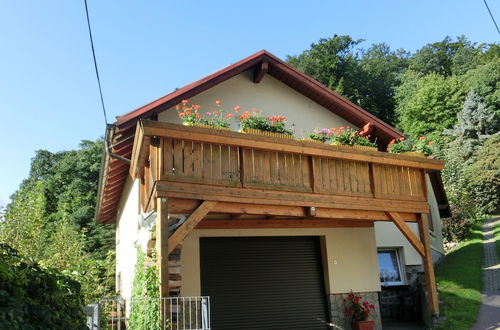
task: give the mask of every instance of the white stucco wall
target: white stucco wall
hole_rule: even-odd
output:
[[[215,100],[222,101],[222,108],[227,113],[233,112],[233,108],[238,104],[241,108],[240,113],[245,110],[250,111],[254,108],[262,110],[264,116],[283,115],[289,118],[288,127],[295,123],[295,134],[296,138],[307,137],[315,127],[328,128],[346,126],[356,127],[350,123],[308,98],[289,87],[280,81],[269,75],[265,75],[261,82],[255,85],[252,80],[252,71],[247,71],[232,78],[190,99],[190,104],[200,104],[203,113],[216,109]],[[158,120],[175,123],[182,123],[174,107],[159,114]],[[237,129],[238,125],[234,124],[233,129]]]
[[[403,262],[407,265],[421,265],[423,261],[421,257],[399,230],[392,222],[376,222],[375,227],[377,247],[394,247],[403,249]],[[435,258],[440,255],[444,255],[443,238],[442,239],[441,224],[438,206],[431,184],[428,174],[426,175],[427,191],[428,191],[427,195],[434,225],[434,231],[430,233],[430,238],[431,248],[435,251],[434,256]],[[418,225],[414,223],[407,223],[413,232],[419,237]],[[428,221],[430,220],[428,216]]]
[[[374,228],[309,228],[305,229],[229,229],[225,230],[215,229],[209,229],[193,230],[184,241],[181,254],[182,282],[181,296],[197,296],[201,294],[200,273],[200,254],[199,243],[200,237],[238,237],[261,236],[315,236],[324,237],[326,247],[323,251],[325,284],[327,293],[345,293],[352,290],[356,292],[369,292],[380,291],[380,286],[374,232]]]
[[[134,270],[137,258],[137,247],[140,247],[143,252],[146,252],[148,241],[151,235],[151,231],[147,228],[143,227],[139,225],[140,208],[139,193],[139,180],[132,180],[129,176],[126,181],[118,208],[116,238],[116,286],[122,298],[127,299],[131,298],[132,285],[134,276]]]

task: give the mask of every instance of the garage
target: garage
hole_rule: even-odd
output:
[[[214,330],[255,329],[330,329],[327,325],[329,318],[323,271],[320,241],[319,237],[222,237],[200,238],[201,295],[211,296],[211,325]]]

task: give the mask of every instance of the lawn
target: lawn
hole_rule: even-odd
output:
[[[439,329],[469,329],[475,323],[478,313],[481,299],[482,279],[483,245],[483,238],[481,229],[482,221],[478,221],[474,226],[471,231],[468,238],[447,254],[445,261],[438,266],[436,270],[436,279],[441,303],[441,313],[445,318],[444,322],[439,326]],[[499,229],[496,235],[500,235]]]

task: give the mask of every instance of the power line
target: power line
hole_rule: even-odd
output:
[[[96,76],[99,89],[101,103],[104,116],[105,124],[106,125],[108,124],[106,111],[103,96],[102,90],[99,73],[96,58],[93,40],[90,21],[88,8],[87,1],[88,0],[84,0],[88,29],[92,52]]]
[[[500,34],[500,30],[498,26],[490,9],[488,5],[486,0],[483,0],[486,7],[494,24],[496,28],[498,33]]]

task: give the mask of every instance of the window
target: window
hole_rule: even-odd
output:
[[[428,224],[429,230],[430,232],[434,232],[434,222],[432,214],[432,211],[430,211],[427,215]]]
[[[378,256],[379,272],[381,285],[385,286],[394,285],[400,285],[404,284],[403,275],[399,253],[398,249],[384,249],[378,251]]]

